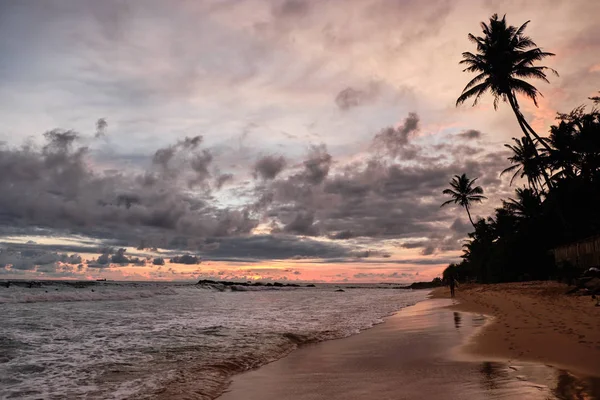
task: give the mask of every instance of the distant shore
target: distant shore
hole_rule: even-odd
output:
[[[596,307],[590,296],[565,295],[570,287],[554,282],[525,282],[517,283],[482,285],[464,285],[457,289],[455,304],[449,307],[453,310],[486,314],[493,317],[492,321],[483,328],[463,349],[470,354],[490,358],[530,361],[567,369],[573,372],[600,377],[600,307]],[[437,288],[432,291],[432,298],[449,298],[449,288]]]

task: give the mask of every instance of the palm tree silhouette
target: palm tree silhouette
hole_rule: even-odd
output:
[[[442,194],[451,195],[453,198],[445,202],[440,206],[442,207],[450,203],[459,204],[466,209],[470,221],[475,229],[475,224],[472,219],[469,209],[470,205],[474,203],[481,203],[483,199],[488,199],[483,194],[483,189],[479,186],[473,187],[473,185],[478,178],[471,180],[463,173],[461,176],[455,175],[450,183],[451,189],[445,189]]]
[[[514,145],[507,144],[503,145],[513,151],[513,155],[507,159],[514,165],[512,165],[501,172],[500,176],[505,174],[515,172],[511,178],[510,183],[511,186],[517,176],[522,178],[526,176],[530,187],[539,195],[538,185],[542,190],[543,188],[540,182],[542,165],[541,167],[539,160],[536,156],[536,146],[526,137],[519,139],[513,138]]]
[[[516,95],[518,93],[530,98],[537,107],[537,97],[542,95],[537,89],[523,78],[534,78],[549,82],[545,71],[549,70],[558,75],[556,71],[546,66],[535,66],[534,63],[555,54],[543,51],[528,37],[523,34],[530,20],[519,27],[507,25],[505,15],[500,20],[496,13],[490,19],[489,25],[484,22],[480,23],[485,36],[479,37],[469,34],[468,38],[477,45],[477,53],[466,52],[462,53],[463,59],[459,63],[467,65],[463,72],[474,72],[479,73],[465,87],[456,102],[457,106],[469,99],[474,98],[473,105],[476,105],[480,97],[489,90],[494,98],[494,108],[496,109],[500,100],[507,101],[510,105],[525,136],[532,140],[531,134],[550,152],[550,147],[529,125],[520,110]],[[543,170],[548,186],[551,182]]]
[[[540,212],[541,204],[539,197],[534,194],[532,190],[525,188],[518,188],[516,191],[517,199],[509,198],[509,201],[503,202],[505,208],[513,213],[517,218],[532,218]]]

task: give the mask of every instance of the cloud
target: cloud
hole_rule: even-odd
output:
[[[219,246],[203,252],[203,256],[206,260],[241,261],[258,262],[271,259],[279,260],[328,258],[349,256],[353,248],[338,243],[315,240],[310,238],[284,234],[276,235],[257,235],[242,237],[222,238],[218,239]]]
[[[43,227],[80,233],[97,237],[114,237],[130,241],[145,239],[149,246],[169,246],[170,236],[197,237],[216,235],[231,235],[248,233],[257,224],[244,209],[218,208],[211,204],[208,165],[213,161],[207,149],[200,149],[201,137],[186,138],[175,145],[157,151],[153,158],[153,169],[141,173],[108,171],[101,173],[91,168],[91,160],[88,147],[77,144],[83,139],[74,131],[53,130],[45,133],[46,143],[39,149],[31,145],[26,145],[20,148],[0,147],[0,189],[5,193],[0,200],[0,206],[3,210],[2,226]],[[203,182],[203,189],[191,194],[186,188]]]
[[[261,158],[255,163],[254,168],[254,172],[255,176],[264,180],[271,180],[275,178],[285,167],[286,163],[286,159],[282,156],[267,155]]]
[[[280,18],[285,17],[301,17],[306,15],[309,11],[310,3],[308,0],[286,0],[282,1],[276,2],[272,9],[273,16]]]
[[[419,116],[415,113],[410,113],[400,126],[394,127],[386,127],[376,134],[373,143],[375,148],[390,156],[395,158],[403,152],[409,141],[419,130]]]
[[[201,259],[200,257],[188,254],[184,254],[184,255],[172,257],[170,260],[171,263],[178,264],[183,264],[192,265],[199,264],[201,263]]]
[[[302,178],[311,184],[319,184],[328,176],[332,161],[332,156],[329,154],[325,145],[323,144],[318,146],[312,145],[309,151],[308,158],[303,162],[304,166],[304,171],[302,175]]]
[[[380,92],[380,85],[376,82],[370,82],[368,86],[364,89],[356,89],[352,87],[349,87],[339,92],[335,98],[335,102],[339,109],[346,111],[350,109],[372,103],[378,96]]]
[[[5,270],[9,268],[13,271],[30,271],[39,270],[42,272],[51,273],[61,268],[61,265],[75,265],[79,264],[83,261],[80,256],[76,254],[67,254],[48,251],[37,249],[35,245],[28,245],[20,247],[14,247],[0,248],[0,268]],[[44,267],[43,271],[38,267]]]
[[[98,138],[103,137],[106,135],[106,131],[108,127],[108,124],[105,118],[101,118],[97,120],[96,125],[96,129],[95,138]]]
[[[165,265],[165,262],[163,258],[159,257],[155,258],[154,257],[152,264],[160,266]]]
[[[220,189],[228,182],[232,181],[234,176],[232,175],[234,174],[226,173],[224,174],[220,174],[216,179],[215,185],[216,189]]]
[[[315,236],[319,234],[318,228],[314,223],[314,214],[300,212],[296,214],[293,220],[284,226],[283,232],[288,233],[310,236]]]
[[[310,153],[302,164],[305,168],[296,174],[274,180],[262,191],[266,199],[260,206],[267,218],[276,222],[277,227],[272,231],[309,236],[326,236],[332,239],[349,240],[356,238],[403,238],[428,237],[415,243],[407,242],[403,247],[422,248],[422,255],[431,255],[438,251],[456,250],[460,248],[460,238],[464,238],[464,228],[448,210],[439,208],[443,198],[441,193],[453,175],[461,171],[480,179],[487,194],[492,195],[507,193],[511,188],[498,178],[498,173],[506,164],[505,153],[490,155],[448,142],[440,144],[413,143],[417,156],[409,162],[386,159],[375,156],[343,164],[337,164],[335,170],[330,171],[333,159],[324,147]],[[410,113],[401,127],[395,129],[396,137],[387,137],[391,142],[406,145],[408,139],[418,128],[419,116]],[[440,229],[446,230],[452,223],[454,227],[449,235],[439,237]],[[382,136],[375,135],[372,142],[381,144]],[[323,173],[310,173],[314,170]]]
[[[465,139],[477,139],[481,138],[482,134],[481,131],[473,129],[470,129],[462,131],[457,135]]]

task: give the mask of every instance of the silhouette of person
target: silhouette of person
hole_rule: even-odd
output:
[[[449,279],[449,284],[451,297],[454,298],[455,296],[455,288],[457,285],[458,287],[457,282],[454,277],[455,276],[450,276]]]

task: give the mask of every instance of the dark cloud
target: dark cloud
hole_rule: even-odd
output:
[[[329,238],[335,240],[344,240],[352,238],[355,236],[354,233],[348,230],[337,232],[329,235]]]
[[[329,154],[325,145],[323,144],[317,146],[312,146],[309,151],[308,157],[304,162],[304,171],[302,177],[311,184],[320,184],[328,175],[332,162],[332,156]]]
[[[306,15],[309,11],[310,4],[308,0],[285,0],[276,2],[272,9],[272,12],[275,17],[293,18],[302,17]]]
[[[232,181],[233,179],[233,174],[227,173],[223,174],[219,174],[217,178],[216,179],[215,185],[216,189],[220,189],[228,182]]]
[[[332,159],[324,147],[308,155],[308,160],[303,163],[305,170],[296,175],[274,180],[264,189],[260,207],[268,219],[279,222],[272,231],[311,236],[327,236],[332,239],[371,238],[403,238],[420,237],[429,238],[416,243],[408,242],[405,247],[420,248],[423,255],[431,255],[438,251],[456,250],[460,248],[460,238],[464,238],[464,231],[450,230],[446,236],[434,237],[442,225],[449,227],[456,219],[456,212],[439,208],[443,198],[441,193],[454,174],[465,172],[470,176],[479,178],[487,194],[506,193],[508,186],[498,179],[498,173],[506,164],[505,155],[490,154],[466,150],[449,143],[445,145],[414,145],[418,154],[441,153],[440,157],[417,155],[414,164],[378,157],[339,166],[331,173]],[[406,145],[410,136],[418,129],[418,115],[410,114],[401,127],[394,130],[396,136],[387,136],[388,141],[401,145]],[[373,142],[381,144],[382,136],[376,135]]]
[[[53,130],[45,133],[46,143],[41,149],[28,145],[18,148],[0,147],[0,189],[4,194],[0,199],[0,225],[6,230],[22,227],[44,227],[49,229],[106,238],[112,237],[137,242],[144,238],[150,247],[167,246],[171,236],[183,236],[198,237],[220,235],[243,234],[249,232],[258,223],[243,209],[218,208],[211,204],[208,176],[212,157],[206,149],[200,149],[201,137],[187,138],[174,145],[157,151],[153,158],[153,169],[136,175],[114,171],[98,172],[92,169],[88,149],[77,145],[81,138],[75,131]],[[202,183],[201,190],[190,193],[186,188]]]
[[[451,230],[460,234],[466,235],[466,233],[472,230],[472,225],[467,222],[464,221],[459,218],[456,218],[450,227]]]
[[[42,265],[46,269],[40,272],[55,272],[62,264],[73,265],[83,262],[80,256],[76,254],[70,254],[58,253],[36,248],[34,245],[27,245],[22,247],[14,247],[0,248],[0,268],[5,269],[9,268],[12,270],[29,271],[38,270]]]
[[[271,259],[303,259],[322,258],[343,257],[351,255],[351,248],[337,243],[319,241],[304,237],[299,237],[291,235],[254,235],[246,237],[235,237],[218,239],[220,245],[216,248],[210,250],[203,253],[204,259],[216,260],[243,261],[254,260],[259,261]]]
[[[400,247],[408,249],[419,248],[424,247],[428,244],[427,243],[426,241],[419,241],[415,242],[406,242],[401,244]]]
[[[374,147],[383,153],[395,158],[403,152],[408,144],[410,139],[419,131],[419,116],[415,113],[410,113],[400,126],[394,127],[386,127],[376,134],[373,143]]]
[[[462,132],[457,135],[465,139],[477,139],[481,138],[482,134],[480,131],[474,129],[471,129],[463,131]]]
[[[422,251],[421,250],[421,255],[427,256],[425,255],[431,255],[435,253],[436,249],[436,247],[432,245],[424,247]]]
[[[183,139],[156,152],[149,170],[134,175],[113,171],[99,173],[91,170],[88,149],[78,145],[79,137],[76,132],[55,130],[46,133],[47,143],[39,150],[32,146],[15,149],[0,147],[0,188],[5,194],[0,200],[3,211],[0,221],[6,232],[27,233],[42,226],[49,232],[79,233],[96,238],[118,250],[101,252],[88,266],[99,268],[115,265],[144,265],[146,260],[131,256],[123,249],[143,243],[143,248],[162,248],[195,253],[206,259],[241,261],[301,258],[346,259],[355,257],[372,246],[359,241],[386,238],[427,238],[403,247],[419,248],[424,255],[459,249],[468,225],[456,217],[456,211],[438,207],[443,200],[441,192],[454,174],[463,172],[478,178],[488,195],[495,196],[505,193],[508,187],[497,176],[507,163],[505,153],[484,153],[475,145],[409,143],[418,130],[419,116],[410,113],[404,123],[388,135],[374,135],[373,147],[384,145],[393,153],[411,148],[416,156],[408,162],[371,153],[372,157],[347,163],[336,162],[324,144],[310,147],[304,160],[290,167],[289,174],[280,175],[286,160],[278,156],[263,157],[255,165],[255,173],[262,178],[260,182],[244,182],[236,190],[238,208],[219,208],[210,190],[233,178],[209,166],[215,161],[213,153],[203,148],[201,136]],[[51,249],[55,251],[98,252],[94,244]],[[273,235],[248,236],[259,222],[271,227]],[[339,241],[335,243],[308,240],[307,236],[323,236]],[[485,204],[474,209],[474,214],[486,211]],[[199,179],[200,187],[189,184],[194,178]],[[440,229],[448,232],[439,236]]]
[[[193,265],[202,263],[201,262],[201,258],[197,256],[188,254],[184,254],[184,255],[172,257],[170,260],[171,263]]]
[[[88,261],[88,267],[93,268],[106,268],[112,265],[126,266],[130,265],[139,266],[146,266],[146,260],[142,258],[136,257],[131,257],[126,255],[126,248],[119,248],[115,251],[113,248],[107,247],[109,248],[101,249],[101,254],[96,259]]]
[[[97,120],[96,125],[96,130],[95,137],[98,138],[102,137],[106,135],[106,131],[108,127],[108,124],[105,118],[101,118]]]
[[[388,253],[378,251],[374,250],[363,250],[361,251],[356,251],[352,253],[351,254],[352,257],[357,258],[382,257],[385,258],[389,258],[391,255]]]
[[[261,158],[255,163],[254,168],[254,177],[266,180],[271,180],[275,178],[285,167],[286,163],[286,159],[282,156],[267,155]]]
[[[155,258],[154,258],[152,262],[153,265],[158,265],[160,266],[165,265],[165,262],[163,258],[159,257]]]
[[[117,264],[124,265],[128,265],[130,262],[129,258],[125,255],[126,249],[124,248],[119,248],[115,254],[114,253],[110,259],[110,262]]]
[[[190,163],[191,168],[195,172],[195,176],[188,180],[188,186],[192,187],[198,184],[202,183],[211,176],[209,169],[210,164],[213,160],[213,156],[210,151],[204,150],[199,154],[195,154]]]
[[[314,218],[314,214],[308,213],[298,212],[292,221],[285,225],[282,232],[301,235],[312,236],[317,236],[319,233],[318,227],[315,224]]]
[[[380,85],[375,82],[371,82],[366,89],[356,89],[352,87],[349,87],[339,92],[334,100],[336,104],[340,109],[345,111],[355,107],[358,107],[373,102],[379,94],[380,90]]]

